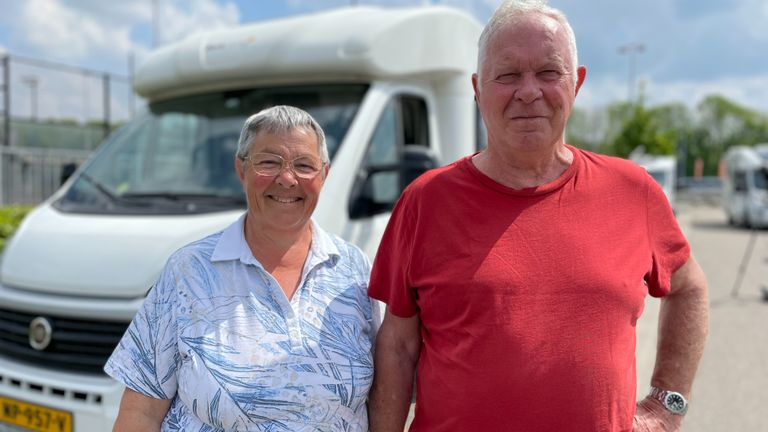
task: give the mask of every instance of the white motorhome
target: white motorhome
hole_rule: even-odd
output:
[[[723,185],[723,206],[730,224],[757,228],[768,227],[768,144],[763,144],[752,147],[744,146],[735,146],[730,148],[723,157],[726,173]]]
[[[676,157],[672,156],[644,154],[644,148],[638,147],[637,151],[630,155],[630,159],[639,165],[645,168],[650,175],[657,181],[662,188],[671,206],[675,208],[676,192],[677,162]]]
[[[168,256],[180,246],[227,226],[242,213],[246,204],[232,165],[240,128],[247,116],[269,105],[290,104],[307,109],[324,127],[333,163],[313,218],[323,227],[358,245],[372,258],[393,205],[405,184],[428,167],[453,161],[480,148],[483,135],[469,79],[476,66],[477,41],[482,27],[472,16],[447,7],[392,9],[356,7],[256,24],[204,34],[158,50],[147,59],[135,77],[135,89],[149,101],[147,112],[119,130],[73,175],[55,195],[31,212],[6,246],[0,268],[0,427],[8,424],[42,431],[75,432],[111,430],[123,388],[100,370],[142,302]]]

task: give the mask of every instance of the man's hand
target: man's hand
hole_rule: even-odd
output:
[[[636,411],[633,423],[633,432],[679,432],[683,417],[672,413],[666,410],[659,401],[649,396],[637,403]]]

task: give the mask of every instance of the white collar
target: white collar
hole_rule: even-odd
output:
[[[239,260],[243,263],[262,267],[253,255],[244,235],[244,223],[247,212],[242,214],[238,219],[223,231],[215,247],[210,259],[213,262],[235,260]],[[312,233],[312,239],[309,253],[305,267],[311,268],[320,263],[332,259],[332,265],[336,263],[341,254],[331,236],[312,220],[310,220]]]

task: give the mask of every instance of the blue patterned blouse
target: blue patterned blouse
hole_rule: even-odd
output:
[[[243,235],[244,216],[227,229],[185,246],[171,256],[156,283],[105,367],[107,373],[135,391],[154,398],[173,400],[162,425],[161,431],[367,431],[366,397],[373,378],[372,346],[381,314],[366,294],[370,263],[358,248],[326,233],[314,223],[312,244],[297,290],[290,302],[275,280],[252,255]]]

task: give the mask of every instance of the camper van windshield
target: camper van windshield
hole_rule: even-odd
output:
[[[322,86],[301,86],[225,91],[185,97],[150,104],[148,113],[135,119],[111,136],[55,206],[63,211],[91,213],[147,214],[201,213],[245,206],[244,196],[233,165],[241,127],[248,116],[270,106],[285,104],[304,108],[319,122],[325,131],[329,155],[332,160],[350,125],[367,89],[366,85],[326,85]]]
[[[756,189],[760,189],[767,190],[768,188],[768,168],[762,168],[764,169],[756,170],[755,173],[754,181]]]

